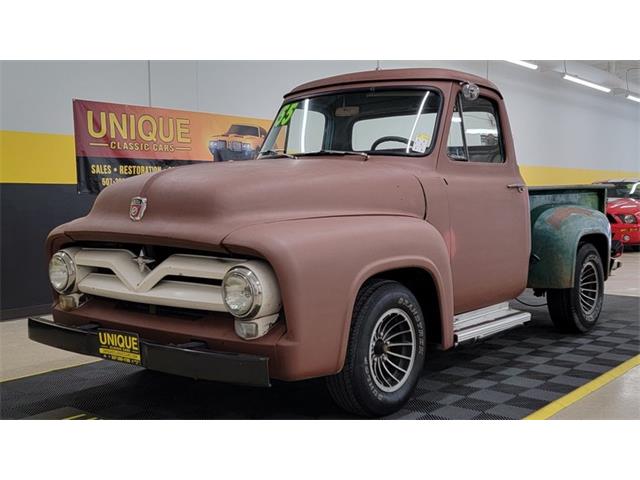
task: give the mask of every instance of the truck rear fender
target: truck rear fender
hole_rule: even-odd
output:
[[[532,250],[527,284],[528,288],[545,289],[554,289],[571,288],[574,283],[576,257],[578,248],[581,243],[588,242],[594,244],[600,253],[605,271],[605,279],[608,273],[611,237],[610,225],[605,215],[600,211],[575,205],[542,205],[531,211],[532,233]]]
[[[437,322],[443,338],[435,340],[445,348],[452,346],[453,340],[452,324],[453,312],[452,284],[448,250],[440,233],[431,225],[419,218],[394,216],[345,216],[276,222],[245,227],[231,233],[224,241],[225,248],[239,255],[255,255],[265,258],[274,268],[281,290],[287,330],[277,345],[279,363],[284,366],[282,379],[301,379],[333,374],[341,370],[345,359],[354,305],[359,290],[368,279],[377,276],[394,276],[400,281],[408,279],[408,273],[425,272],[414,278],[428,279],[431,283],[420,285],[411,282],[407,285],[421,301],[425,302],[431,286],[437,291],[438,309],[425,309],[426,322]],[[431,318],[432,311],[438,311],[439,318]]]

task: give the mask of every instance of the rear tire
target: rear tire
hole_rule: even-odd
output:
[[[358,415],[370,417],[387,415],[400,409],[411,396],[423,367],[425,355],[425,323],[419,304],[411,291],[398,282],[378,279],[367,282],[359,292],[354,309],[348,346],[344,366],[341,372],[326,379],[329,392],[336,403],[343,409]]]
[[[586,333],[594,327],[601,313],[604,295],[604,271],[601,257],[595,247],[591,244],[584,244],[579,247],[576,259],[574,287],[566,289],[550,289],[547,293],[549,313],[554,324],[560,331],[571,333]]]

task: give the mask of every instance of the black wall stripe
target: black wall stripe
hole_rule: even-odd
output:
[[[0,279],[0,319],[13,318],[30,314],[42,313],[42,306],[51,303],[51,294],[49,286],[44,243],[47,235],[54,227],[78,217],[87,215],[96,195],[78,194],[76,185],[14,184],[0,184]]]

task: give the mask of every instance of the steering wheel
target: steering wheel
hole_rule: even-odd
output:
[[[408,138],[397,136],[383,136],[374,141],[371,146],[371,150],[376,150],[379,145],[383,143],[393,141],[408,144],[411,142]]]

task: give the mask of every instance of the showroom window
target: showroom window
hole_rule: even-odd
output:
[[[467,100],[459,96],[455,105],[448,140],[448,154],[453,160],[486,163],[504,163],[503,149],[496,104],[487,98],[481,97],[475,100]]]

